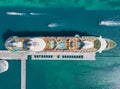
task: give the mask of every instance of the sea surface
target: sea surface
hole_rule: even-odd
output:
[[[119,10],[113,11],[101,10],[87,11],[80,8],[46,8],[46,9],[18,7],[7,7],[3,8],[0,8],[0,50],[1,50],[5,49],[4,44],[6,38],[12,35],[25,36],[30,36],[47,35],[52,36],[57,35],[59,36],[64,35],[68,36],[78,34],[83,35],[87,35],[100,36],[111,39],[117,43],[116,47],[108,51],[105,51],[101,53],[97,53],[96,60],[94,61],[83,61],[85,60],[76,61],[34,61],[29,58],[28,57],[27,66],[27,89],[120,89],[120,35],[120,26],[101,26],[100,27],[99,22],[105,20],[109,20],[120,21],[120,12]],[[20,72],[21,68],[20,61],[8,61],[9,63],[9,69],[8,71],[1,74],[0,75],[0,89],[20,89]],[[5,13],[7,12],[11,12],[24,13],[21,15],[9,15]],[[56,23],[58,25],[54,27],[53,28],[47,26],[52,23]],[[34,12],[34,15],[29,14]]]
[[[68,0],[70,1],[66,0],[0,0],[0,7],[7,6],[19,6],[28,7],[32,7],[47,8],[57,8],[55,7],[62,8],[75,7],[79,7],[83,8],[87,10],[120,10],[120,0]]]

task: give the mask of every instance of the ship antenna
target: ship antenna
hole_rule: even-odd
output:
[[[100,37],[101,38],[102,38],[101,34]]]
[[[80,38],[80,37],[77,33],[75,36],[76,38]]]

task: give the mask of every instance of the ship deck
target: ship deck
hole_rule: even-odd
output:
[[[34,45],[35,42],[34,43],[30,41],[30,40],[34,38],[24,37],[26,38],[22,37],[14,38],[7,40],[5,45],[7,46],[5,47],[12,51],[17,51],[15,50],[24,51],[30,50],[35,51],[38,49],[42,49],[43,50],[39,50],[39,51],[46,52],[83,52],[81,53],[86,52],[84,53],[89,52],[96,52],[98,48],[95,48],[94,43],[97,39],[96,37],[88,36],[84,36],[80,38],[76,37],[35,37],[37,38],[36,42],[40,43],[39,44],[39,46],[36,46],[34,50],[31,46],[35,46]],[[83,47],[84,45],[83,41],[84,42],[85,41],[89,41],[93,43],[93,46],[89,48],[87,48],[87,49]],[[10,46],[13,44],[10,42],[16,42],[16,46],[18,46],[17,48],[14,46]],[[45,45],[45,47],[42,46]],[[42,48],[39,47],[43,47],[43,49]],[[42,40],[44,41],[41,41]],[[42,44],[43,43],[45,44]],[[43,45],[40,45],[41,44]]]

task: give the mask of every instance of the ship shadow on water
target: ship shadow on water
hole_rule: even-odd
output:
[[[58,31],[13,31],[9,29],[7,31],[6,29],[6,33],[5,31],[2,37],[4,37],[2,39],[4,43],[8,37],[9,39],[10,36],[14,36],[25,37],[30,37],[28,36],[32,37],[45,36],[75,36],[77,34],[81,36],[95,36],[97,35],[93,35],[86,32],[77,31],[73,30],[69,31],[64,30]]]

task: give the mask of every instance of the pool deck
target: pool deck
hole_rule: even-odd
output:
[[[25,52],[21,51],[17,52],[12,52],[5,50],[0,50],[0,57],[1,59],[12,60],[21,60],[21,89],[26,89],[26,62],[28,55],[31,55],[31,59],[34,60],[95,60],[95,53],[86,53],[70,52]]]

